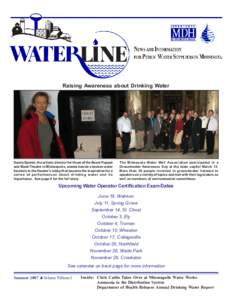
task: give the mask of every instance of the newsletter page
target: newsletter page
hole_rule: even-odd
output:
[[[1,146],[1,299],[33,300],[50,299],[62,300],[87,299],[230,299],[231,236],[230,175],[231,128],[229,49],[228,42],[230,38],[229,9],[222,1],[216,5],[210,1],[190,3],[185,1],[164,1],[158,4],[154,1],[131,2],[119,1],[53,2],[7,1],[1,14],[2,41],[0,54],[2,83]]]

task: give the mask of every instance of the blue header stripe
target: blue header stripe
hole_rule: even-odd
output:
[[[219,275],[219,272],[215,271],[207,272],[197,272],[195,271],[191,272],[173,271],[162,271],[152,272],[146,271],[142,272],[124,271],[126,272],[120,271],[113,271],[97,272],[92,271],[84,272],[56,272],[50,271],[52,272],[44,271],[41,272],[37,271],[27,272],[17,271],[19,272],[14,272],[14,275],[18,275],[27,274],[27,275],[34,274],[65,274],[69,275],[82,274],[189,274],[208,275]]]
[[[44,16],[41,18],[46,19],[221,19],[224,17],[220,16],[66,16],[68,17],[60,16]],[[14,19],[21,19],[19,18],[26,19],[30,19],[30,17],[26,16],[12,16],[9,18]]]

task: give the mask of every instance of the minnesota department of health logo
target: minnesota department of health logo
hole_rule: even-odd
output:
[[[201,38],[203,42],[208,43],[213,42],[215,38],[215,36],[213,32],[213,30],[212,32],[207,24],[201,35]]]
[[[197,32],[196,29],[196,25],[188,24],[174,24],[176,25],[171,25],[171,41],[195,41]]]

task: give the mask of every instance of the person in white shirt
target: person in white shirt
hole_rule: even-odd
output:
[[[124,112],[122,116],[117,120],[117,129],[119,133],[120,137],[122,141],[122,152],[125,153],[129,152],[129,147],[131,139],[131,137],[132,125],[130,120],[128,117],[128,113],[126,112]]]
[[[208,121],[208,117],[206,115],[205,111],[202,111],[200,118],[202,122],[202,124],[200,134],[200,148],[198,149],[202,150],[204,149],[205,143],[206,129]]]
[[[206,135],[207,151],[208,155],[213,154],[214,150],[215,139],[215,135],[218,128],[218,123],[215,117],[214,116],[214,112],[211,108],[208,112],[208,120],[206,128]]]

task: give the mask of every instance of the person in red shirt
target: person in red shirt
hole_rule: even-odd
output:
[[[180,149],[180,146],[182,142],[183,132],[183,121],[181,115],[182,114],[177,113],[176,116],[175,133],[174,138],[174,142],[176,146],[176,149],[179,153]]]
[[[47,111],[47,108],[49,104],[49,97],[47,93],[43,92],[38,92],[33,96],[31,104],[26,111],[20,127],[18,136],[17,140],[17,144],[20,158],[40,159],[43,158],[66,158],[65,150],[63,144],[61,140],[57,134],[55,128],[55,119],[53,114]]]

